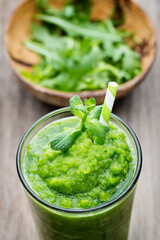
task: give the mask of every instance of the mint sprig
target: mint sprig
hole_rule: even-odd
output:
[[[51,144],[51,148],[55,150],[60,150],[63,152],[67,151],[72,145],[76,138],[84,131],[86,131],[89,137],[97,144],[103,144],[105,139],[106,134],[109,130],[109,127],[104,125],[101,123],[99,121],[100,116],[102,108],[101,106],[96,106],[96,102],[94,98],[86,99],[85,100],[83,105],[83,103],[79,96],[75,95],[70,100],[70,106],[71,112],[81,120],[81,123],[79,128],[68,130],[59,134],[55,137],[53,139],[50,143]]]

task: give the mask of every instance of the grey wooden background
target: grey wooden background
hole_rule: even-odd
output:
[[[33,97],[23,89],[19,85],[10,69],[5,55],[3,39],[6,25],[8,19],[16,5],[22,1],[18,0],[0,0],[0,240],[38,240],[34,224],[31,217],[24,192],[16,173],[15,160],[16,152],[18,144],[22,136],[29,126],[40,117],[45,114],[55,108],[40,102]],[[125,120],[130,124],[137,134],[141,143],[143,151],[143,168],[136,195],[132,216],[129,240],[160,240],[160,55],[157,51],[157,58],[153,68],[147,78],[142,85],[138,86],[133,93],[119,101],[115,104],[114,112]],[[160,0],[136,0],[143,7],[150,17],[157,30],[158,38],[160,34],[159,26],[160,22]]]

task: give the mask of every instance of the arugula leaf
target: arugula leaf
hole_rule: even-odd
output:
[[[60,151],[64,152],[69,148],[70,148],[74,141],[81,133],[81,131],[77,129],[70,129],[72,130],[68,130],[59,134],[54,138],[53,139],[50,143],[51,144],[51,148],[55,150],[62,150]]]
[[[114,28],[113,21],[110,19],[106,19],[108,20],[104,21],[106,27],[109,32],[113,34],[117,33],[118,35],[118,32],[115,27]]]
[[[119,75],[119,70],[115,67],[110,64],[102,62],[100,62],[96,69],[95,69],[90,73],[93,74],[98,73],[104,71],[108,71],[112,73],[115,77],[118,77]]]
[[[104,40],[109,39],[116,42],[116,41],[120,41],[123,39],[119,36],[118,36],[108,33],[100,31],[92,30],[88,28],[83,28],[77,24],[70,23],[69,21],[64,20],[57,17],[53,17],[48,15],[41,14],[37,14],[35,17],[35,19],[44,21],[45,22],[53,24],[60,27],[61,28],[65,31],[69,31],[70,35],[75,36],[82,36],[96,38],[100,38]]]
[[[128,56],[132,58],[138,58],[139,60],[140,56],[139,54],[135,52],[127,46],[125,45],[121,45],[117,46],[117,47],[115,51],[115,54],[113,58],[114,61],[116,62],[120,60],[123,56]]]
[[[97,46],[93,46],[90,51],[85,54],[81,60],[80,65],[79,63],[79,68],[81,72],[81,74],[83,74],[87,72],[92,71],[96,66],[101,58],[102,53],[99,47]]]
[[[54,34],[55,35],[51,34],[51,33],[46,26],[37,24],[36,23],[32,23],[31,25],[32,33],[31,38],[33,41],[37,41],[43,43],[44,45],[53,49],[60,49],[65,47],[64,45],[65,43],[63,38],[59,36]]]
[[[43,45],[39,43],[33,42],[35,41],[27,40],[29,41],[25,41],[25,45],[28,49],[32,50],[37,53],[46,57],[48,57],[54,60],[58,63],[62,65],[66,64],[64,63],[64,59],[62,58],[54,52],[53,51],[51,52],[48,48]]]
[[[115,81],[119,84],[126,82],[138,75],[142,69],[141,67],[140,56],[126,44],[125,37],[130,38],[137,44],[142,43],[142,40],[129,31],[117,29],[114,24],[117,16],[114,12],[111,18],[103,22],[99,20],[91,21],[91,0],[67,0],[63,8],[60,10],[53,8],[47,0],[36,0],[37,11],[43,14],[37,14],[31,26],[32,30],[31,39],[23,44],[29,49],[40,55],[42,59],[40,63],[34,66],[32,72],[21,71],[21,74],[26,78],[35,83],[44,87],[61,91],[75,92],[87,90],[106,89],[109,82],[111,81]],[[41,19],[41,22],[36,23],[36,19]],[[123,16],[122,12],[120,11],[120,16]]]
[[[106,134],[109,130],[109,127],[104,125],[97,120],[98,119],[91,119],[87,120],[84,124],[84,126],[88,129],[86,130],[90,131],[93,136],[96,136],[101,138],[105,138]]]
[[[47,78],[44,80],[43,81],[41,84],[41,86],[53,89],[54,88],[59,89],[61,90],[65,83],[67,78],[68,78],[67,73],[63,73],[61,74],[54,76],[56,77],[51,78]]]

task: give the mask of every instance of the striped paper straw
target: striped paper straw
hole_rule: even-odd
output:
[[[105,125],[108,125],[110,117],[112,110],[116,95],[118,87],[118,84],[115,82],[109,82],[105,98],[101,114],[100,118],[100,122]]]

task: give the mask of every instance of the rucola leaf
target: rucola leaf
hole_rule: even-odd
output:
[[[72,23],[63,19],[57,18],[59,17],[53,17],[48,15],[42,14],[37,14],[35,17],[35,19],[50,23],[60,27],[62,29],[67,32],[68,32],[74,36],[78,36],[91,37],[91,38],[107,40],[109,39],[116,42],[122,41],[122,38],[119,36],[108,33],[103,31],[99,31],[93,30],[89,28],[85,27],[87,28],[82,27],[77,24]]]
[[[47,47],[46,48],[43,44],[39,43],[29,40],[26,40],[28,41],[24,41],[26,42],[24,43],[27,48],[41,55],[52,59],[57,62],[57,63],[61,65],[65,65],[64,60],[64,59],[60,57],[57,53],[52,51],[52,53]]]
[[[43,43],[45,47],[46,47],[50,48],[54,50],[55,49],[63,49],[65,46],[64,42],[64,38],[61,37],[51,33],[50,32],[48,28],[46,26],[37,24],[36,23],[32,23],[31,26],[32,32],[31,39],[35,41]]]
[[[50,143],[51,144],[51,148],[55,150],[62,150],[60,151],[64,152],[69,148],[70,148],[76,138],[80,135],[81,131],[78,129],[72,129],[61,133],[54,138]]]
[[[42,73],[46,71],[45,66],[40,69],[41,73],[33,68],[32,74],[25,71],[21,72],[25,77],[39,85],[52,89],[63,91],[74,92],[89,90],[106,89],[107,85],[109,81],[115,81],[120,84],[128,81],[138,75],[141,71],[140,55],[133,50],[126,44],[125,37],[130,38],[138,45],[142,43],[143,41],[133,34],[134,33],[127,30],[117,29],[114,25],[116,19],[115,12],[110,18],[105,21],[101,21],[98,19],[93,22],[91,20],[91,10],[92,0],[67,0],[61,10],[54,8],[48,0],[35,0],[36,8],[40,14],[34,15],[31,27],[32,33],[30,41],[25,42],[25,46],[42,57],[42,62],[45,61],[45,65],[48,67],[48,60],[50,61],[50,65],[48,69],[52,69],[48,75]],[[34,21],[34,20],[43,20],[40,22]],[[59,82],[59,78],[64,80]],[[38,63],[38,66],[43,64]]]

